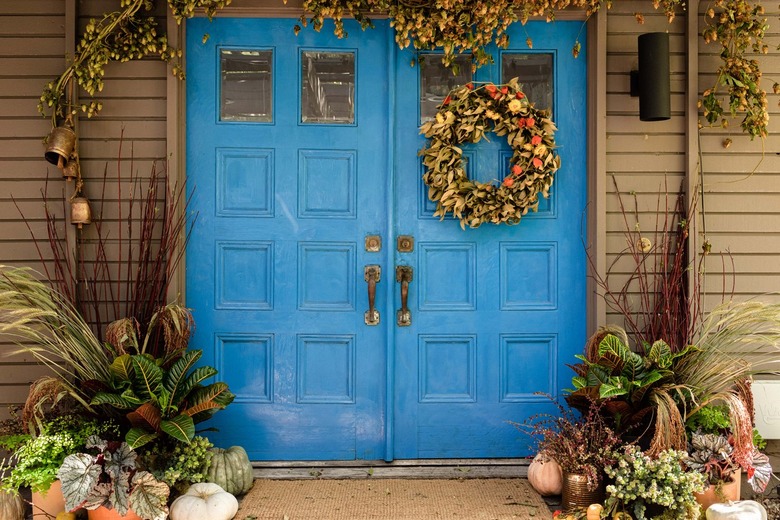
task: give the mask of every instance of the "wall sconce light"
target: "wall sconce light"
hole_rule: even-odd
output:
[[[645,33],[638,37],[638,70],[631,70],[631,96],[639,97],[640,121],[660,121],[670,119],[670,76],[669,53],[669,34],[664,32]]]

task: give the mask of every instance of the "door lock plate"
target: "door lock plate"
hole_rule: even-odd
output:
[[[414,248],[414,240],[413,236],[407,235],[401,235],[397,237],[397,251],[402,253],[409,252],[413,252]]]
[[[370,252],[377,252],[381,251],[382,240],[380,235],[370,235],[365,237],[365,251]]]

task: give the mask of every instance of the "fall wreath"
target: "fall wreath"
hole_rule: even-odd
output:
[[[556,172],[560,166],[560,158],[555,152],[554,133],[557,129],[546,111],[535,109],[520,89],[518,79],[514,78],[505,85],[486,84],[476,87],[471,83],[455,89],[444,99],[434,119],[421,125],[420,133],[430,140],[420,152],[425,170],[423,180],[428,187],[428,197],[438,205],[434,215],[443,218],[450,212],[461,221],[461,226],[479,227],[483,222],[517,224],[529,210],[537,211],[540,195],[547,198]],[[504,179],[483,183],[468,178],[460,146],[464,143],[477,143],[491,132],[506,138],[513,151],[509,164],[509,172],[500,176]]]

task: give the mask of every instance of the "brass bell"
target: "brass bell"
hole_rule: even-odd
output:
[[[75,132],[69,126],[59,126],[52,129],[47,139],[48,144],[45,154],[45,158],[49,163],[53,164],[62,169],[75,149],[76,136]]]
[[[81,196],[76,196],[71,201],[71,223],[81,229],[83,225],[87,225],[91,223],[91,211],[88,198]]]
[[[67,181],[71,181],[75,178],[79,177],[79,167],[78,162],[73,156],[62,169],[62,175]]]

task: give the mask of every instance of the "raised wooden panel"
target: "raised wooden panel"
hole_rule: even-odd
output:
[[[216,246],[215,274],[216,296],[215,308],[221,309],[268,310],[273,309],[273,276],[274,264],[273,243],[264,241],[217,241]]]
[[[298,308],[302,310],[315,311],[353,311],[356,307],[355,303],[356,285],[356,244],[346,242],[335,242],[331,243],[321,242],[307,242],[299,244],[298,253]]]
[[[274,151],[270,149],[218,149],[217,154],[216,191],[216,216],[246,217],[274,217],[274,180],[275,176]]]
[[[355,402],[355,335],[331,335],[312,334],[297,336],[297,403],[335,403],[350,404]]]
[[[476,310],[476,245],[472,242],[453,243],[449,242],[431,243],[419,243],[419,310]]]
[[[555,387],[557,359],[557,337],[553,334],[505,334],[500,336],[500,374],[499,383],[500,387],[499,398],[501,402],[535,402],[546,400],[544,396],[535,395],[536,392],[543,392],[552,395],[556,393]]]
[[[353,150],[299,150],[298,214],[300,218],[346,218],[353,219],[357,217],[357,152]]]
[[[477,385],[476,377],[477,371],[476,363],[477,357],[477,340],[475,335],[420,335],[419,340],[419,384],[420,394],[419,398],[421,403],[459,402],[466,403],[477,401],[476,389]]]
[[[500,243],[500,273],[498,277],[500,288],[500,309],[505,310],[554,309],[557,305],[557,245],[553,243],[541,243],[537,242],[528,244],[524,243]]]
[[[228,333],[217,333],[216,338],[216,350],[217,368],[222,379],[230,382],[230,389],[236,396],[234,403],[261,403],[273,401],[274,336],[270,334]]]

